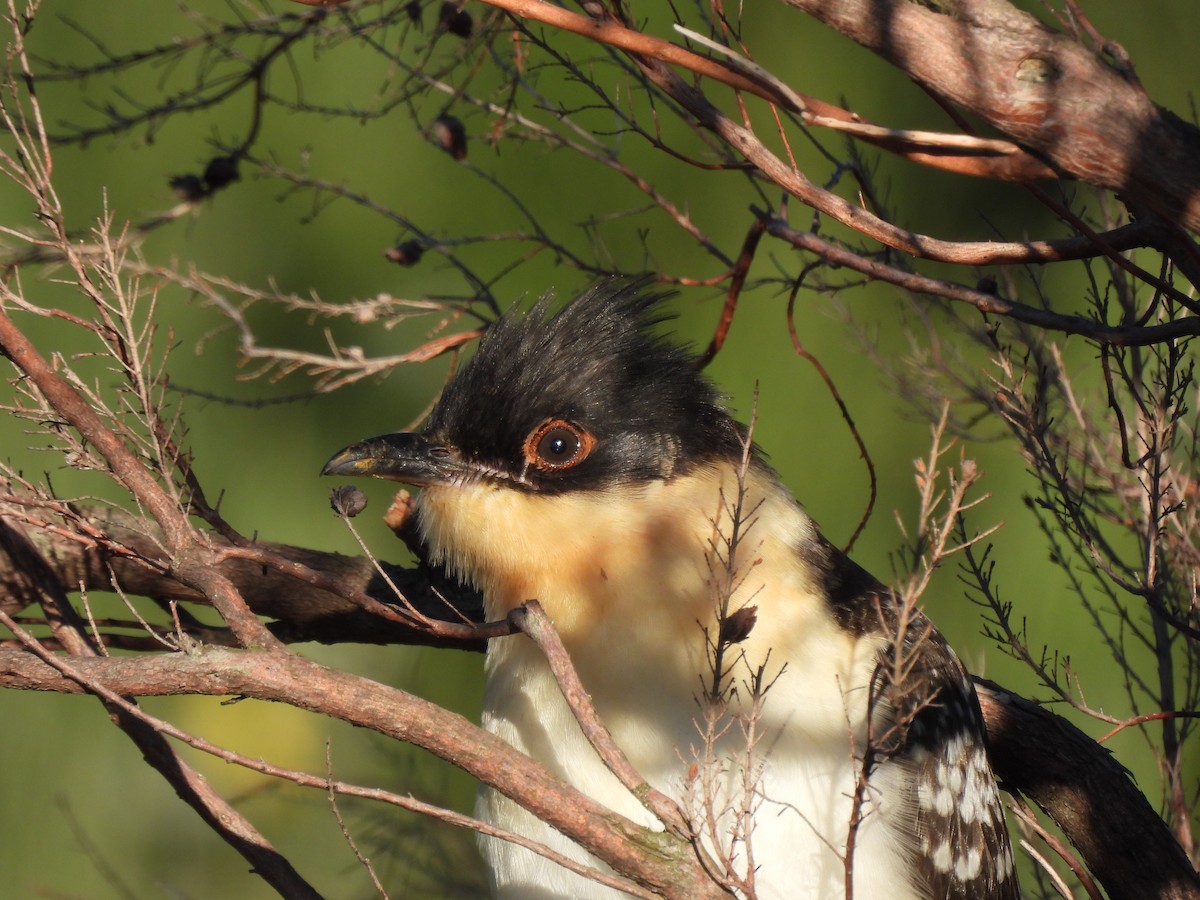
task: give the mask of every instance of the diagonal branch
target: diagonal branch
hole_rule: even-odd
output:
[[[792,6],[816,18],[892,63],[935,95],[977,115],[1062,172],[1121,194],[1125,198],[1193,231],[1200,231],[1200,129],[1156,105],[1135,79],[1131,79],[1073,39],[1055,32],[1005,0],[957,0],[953,3],[915,3],[908,0],[786,0]]]
[[[400,690],[323,666],[293,654],[204,647],[200,652],[136,657],[114,657],[72,660],[71,667],[83,680],[118,694],[149,696],[186,694],[229,695],[279,702],[338,719],[423,748],[496,788],[627,876],[665,897],[681,900],[724,897],[701,867],[689,842],[640,827],[550,775],[543,767],[461,716]],[[79,679],[65,676],[56,668],[25,651],[0,650],[0,686],[68,693],[84,692]]]
[[[79,676],[74,667],[89,656],[68,662],[46,651],[35,638],[23,629],[7,614],[0,610],[0,620],[28,650],[29,654],[78,687],[98,696],[115,723],[136,745],[149,765],[164,777],[183,801],[193,808],[211,829],[244,857],[256,872],[284,896],[307,900],[320,900],[321,895],[312,888],[290,863],[258,830],[252,822],[220,795],[203,775],[185,761],[150,723],[135,702],[88,678]]]
[[[532,600],[509,612],[509,620],[534,641],[547,659],[556,681],[584,734],[604,763],[626,788],[678,836],[686,837],[691,832],[682,813],[674,801],[648,784],[632,765],[599,718],[591,699],[583,685],[551,620],[536,600]]]

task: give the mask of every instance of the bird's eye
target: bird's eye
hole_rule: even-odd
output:
[[[595,446],[595,438],[580,426],[562,419],[551,419],[538,426],[527,438],[524,447],[525,457],[530,464],[543,471],[558,471],[572,467],[583,461]]]
[[[540,438],[537,447],[537,454],[544,461],[557,464],[563,463],[573,459],[580,449],[580,442],[578,436],[569,429],[560,427],[551,429]]]

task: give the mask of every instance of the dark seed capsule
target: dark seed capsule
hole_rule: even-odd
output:
[[[976,286],[978,291],[989,294],[996,294],[998,285],[995,276],[988,275],[979,279]]]
[[[385,253],[385,258],[389,261],[405,267],[413,266],[420,260],[425,250],[424,246],[417,240],[409,240],[388,249]]]
[[[465,159],[467,153],[467,140],[464,126],[457,118],[447,115],[442,115],[435,120],[432,127],[433,133],[442,148],[457,160]]]
[[[237,157],[216,157],[207,164],[203,178],[210,192],[224,187],[231,183],[240,180]]]
[[[439,13],[439,26],[443,30],[461,38],[470,37],[473,29],[473,20],[470,14],[463,9],[460,4],[452,2],[444,2]]]
[[[351,518],[361,513],[367,506],[367,497],[361,489],[351,485],[344,485],[332,490],[330,496],[330,504],[335,513],[342,517]]]
[[[757,606],[744,606],[735,611],[721,621],[719,634],[721,642],[727,644],[735,644],[744,641],[749,635],[757,623]]]

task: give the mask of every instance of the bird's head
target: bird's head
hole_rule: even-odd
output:
[[[667,318],[661,293],[647,292],[643,283],[613,280],[596,286],[553,315],[545,299],[526,312],[510,311],[488,329],[476,352],[451,381],[420,432],[383,435],[351,445],[333,456],[322,472],[328,475],[367,475],[421,486],[487,483],[520,491],[546,494],[607,489],[677,476],[714,459],[740,457],[744,439],[740,426],[724,411],[714,388],[700,373],[697,359],[688,350],[657,335],[653,328]]]

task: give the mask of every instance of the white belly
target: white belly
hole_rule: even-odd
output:
[[[704,842],[712,852],[714,840],[732,861],[735,872],[746,876],[748,846],[731,838],[740,808],[753,807],[749,850],[753,856],[755,893],[760,900],[844,897],[845,869],[842,861],[857,770],[845,731],[840,740],[814,742],[788,727],[787,701],[804,702],[793,694],[796,678],[786,671],[768,694],[763,718],[766,731],[753,757],[748,758],[745,739],[737,723],[714,747],[717,764],[704,765],[705,744],[694,720],[699,710],[691,696],[659,696],[653,734],[647,734],[642,721],[618,717],[608,723],[618,744],[652,785],[675,799],[702,833],[707,799],[720,822]],[[662,828],[605,768],[580,731],[536,649],[522,636],[489,659],[489,681],[483,725],[588,795],[645,827]],[[624,895],[590,881],[530,851],[504,841],[483,838],[482,848],[491,870],[495,895],[516,900],[547,900],[551,898],[616,898]],[[915,898],[877,802],[888,773],[878,772],[857,837],[854,872],[855,896],[863,898]],[[504,796],[485,788],[478,799],[479,817],[537,841],[578,862],[608,870],[578,846]],[[744,775],[748,763],[755,777],[747,800]],[[706,770],[714,787],[706,795],[703,785]],[[642,691],[654,694],[656,684],[644,683]],[[698,775],[689,785],[689,768]]]

